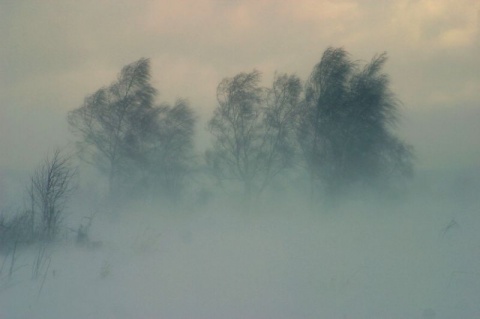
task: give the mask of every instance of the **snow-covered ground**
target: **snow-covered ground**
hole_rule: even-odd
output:
[[[7,259],[0,279],[0,319],[40,318],[57,319],[116,318],[218,319],[247,318],[284,319],[303,318],[350,318],[355,319],[394,318],[480,318],[480,200],[474,197],[448,196],[439,189],[420,196],[409,196],[391,203],[378,204],[355,200],[315,212],[292,203],[244,214],[219,204],[193,212],[172,213],[165,209],[138,205],[123,208],[116,217],[100,212],[95,217],[90,236],[91,244],[80,247],[72,243],[50,247],[45,258],[45,263],[36,281],[31,279],[34,262],[38,252],[37,246],[17,252],[15,271],[10,279],[5,275],[11,259]]]

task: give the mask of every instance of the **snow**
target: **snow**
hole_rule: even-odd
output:
[[[115,213],[97,213],[90,236],[93,244],[79,247],[73,241],[49,247],[50,265],[43,268],[40,278],[31,280],[33,262],[38,251],[37,246],[18,251],[16,263],[18,267],[11,278],[7,278],[5,271],[0,275],[0,319],[41,318],[116,318],[200,318],[353,318],[357,319],[386,318],[477,318],[480,312],[480,216],[478,199],[460,202],[449,197],[427,192],[424,196],[411,195],[402,200],[382,204],[358,199],[340,204],[333,208],[319,208],[315,211],[297,204],[284,204],[243,214],[221,204],[181,213],[174,213],[159,206],[131,205]],[[10,257],[0,255],[0,261],[9,264]],[[457,225],[444,231],[453,219]]]

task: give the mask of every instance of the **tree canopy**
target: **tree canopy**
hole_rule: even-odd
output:
[[[261,73],[256,70],[225,78],[219,84],[216,91],[217,105],[208,123],[213,145],[205,153],[207,168],[221,183],[234,182],[241,184],[246,198],[250,198],[252,193],[260,194],[278,178],[288,172],[298,173],[300,168],[305,167],[313,196],[320,188],[330,195],[342,193],[356,186],[382,188],[412,173],[412,148],[395,135],[400,103],[390,88],[389,76],[383,71],[388,56],[384,53],[375,56],[367,64],[352,60],[348,52],[342,48],[327,48],[304,84],[297,75],[275,74],[271,86],[261,86]],[[186,100],[179,99],[172,105],[165,103],[155,104],[157,91],[151,84],[149,59],[141,59],[122,68],[116,81],[86,97],[82,106],[68,113],[68,121],[73,131],[79,136],[78,147],[83,159],[95,165],[108,176],[111,191],[118,185],[142,186],[175,199],[183,190],[187,178],[194,170],[194,126],[197,118]]]
[[[276,76],[271,88],[264,88],[259,85],[261,74],[255,70],[249,73],[241,73],[232,78],[223,79],[217,89],[217,97],[218,105],[208,127],[214,138],[213,148],[207,151],[207,162],[219,179],[240,181],[243,185],[245,195],[248,199],[253,191],[260,193],[265,187],[269,185],[274,177],[291,166],[295,152],[294,130],[296,121],[297,109],[302,88],[300,79],[293,75],[285,75]]]
[[[187,170],[186,162],[192,157],[195,117],[187,101],[179,99],[173,107],[166,104],[155,105],[156,89],[150,84],[150,61],[143,58],[124,67],[121,71],[116,81],[107,87],[101,88],[91,95],[87,96],[82,106],[70,112],[68,118],[70,128],[81,138],[77,143],[81,157],[96,166],[108,176],[111,193],[124,184],[149,187],[161,185],[161,191],[172,194],[178,192]]]
[[[411,147],[395,137],[393,129],[397,123],[399,102],[389,87],[389,78],[382,70],[387,58],[385,53],[376,56],[364,66],[360,67],[359,63],[351,60],[348,53],[343,48],[329,48],[324,53],[320,61],[314,68],[306,85],[306,94],[300,123],[298,136],[305,162],[313,182],[317,180],[331,193],[335,193],[357,184],[368,185],[383,185],[394,176],[407,175],[412,169],[412,158]]]

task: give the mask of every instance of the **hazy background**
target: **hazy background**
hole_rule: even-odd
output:
[[[215,90],[222,78],[257,69],[263,72],[265,85],[270,82],[274,72],[294,72],[305,80],[327,46],[342,46],[356,59],[369,60],[374,54],[387,51],[390,57],[385,69],[391,76],[393,90],[403,102],[403,119],[399,134],[415,146],[418,168],[441,169],[478,166],[480,162],[480,90],[480,3],[474,0],[376,1],[206,1],[16,1],[0,0],[0,69],[0,172],[22,169],[30,171],[49,149],[72,140],[65,118],[68,111],[80,106],[85,96],[112,82],[122,67],[142,57],[152,58],[153,85],[160,90],[159,100],[171,102],[177,97],[188,98],[202,121],[198,126],[198,149],[203,150],[207,137],[203,126],[216,105]]]
[[[151,58],[153,86],[160,91],[158,101],[173,102],[176,97],[188,98],[199,117],[196,136],[199,153],[209,145],[205,125],[216,106],[215,90],[222,78],[257,69],[263,72],[265,86],[270,84],[275,71],[295,73],[305,80],[328,46],[343,47],[356,59],[369,60],[373,55],[387,50],[389,57],[385,70],[392,79],[392,89],[403,103],[398,135],[415,146],[417,178],[410,194],[397,201],[377,202],[358,199],[342,202],[336,208],[312,207],[286,195],[277,202],[255,207],[253,214],[247,215],[225,202],[174,213],[161,203],[130,203],[115,210],[115,216],[104,213],[95,187],[80,187],[79,194],[88,199],[66,216],[67,226],[77,227],[85,216],[97,212],[91,231],[92,249],[53,246],[51,269],[47,269],[45,283],[30,280],[30,266],[36,255],[35,247],[19,253],[18,265],[26,265],[15,274],[13,283],[0,281],[0,318],[159,318],[292,318],[432,318],[473,318],[480,310],[479,186],[480,162],[480,4],[479,0],[365,1],[208,1],[98,0],[70,1],[0,0],[0,206],[20,206],[25,186],[36,165],[56,146],[72,146],[74,139],[68,130],[66,114],[82,104],[84,97],[113,82],[122,67],[142,57]]]

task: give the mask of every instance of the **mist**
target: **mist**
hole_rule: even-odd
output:
[[[480,125],[479,6],[468,1],[394,1],[384,4],[366,1],[312,2],[238,1],[226,4],[207,0],[195,2],[140,1],[119,3],[51,1],[42,5],[34,1],[0,3],[0,34],[5,41],[0,56],[2,71],[0,78],[0,318],[206,318],[416,318],[423,319],[476,318],[480,312]],[[343,53],[351,69],[346,77],[344,95],[368,96],[368,86],[355,92],[355,77],[386,87],[378,105],[393,106],[398,116],[378,143],[380,152],[371,151],[374,159],[388,153],[387,160],[358,162],[372,143],[348,144],[343,136],[319,130],[327,142],[336,141],[342,146],[331,152],[301,153],[315,148],[312,130],[298,138],[298,128],[312,128],[309,113],[322,99],[316,95],[315,71],[329,80],[318,65],[327,52]],[[115,135],[102,130],[93,143],[81,114],[91,106],[118,106],[130,68],[141,67],[144,75],[131,98],[139,109],[129,121],[119,161],[115,152],[102,153],[103,137]],[[241,91],[254,112],[246,113],[255,134],[249,152],[255,160],[233,167],[216,142],[229,137],[219,117],[212,121],[218,109],[234,104],[236,97],[227,95],[241,80],[250,77],[252,85]],[[302,110],[288,121],[272,120],[272,115],[290,114],[279,107],[269,113],[267,109],[276,103],[277,92],[288,92],[289,107]],[[59,188],[42,185],[47,169],[66,178]],[[276,123],[296,123],[278,130],[289,134],[271,142]],[[361,72],[375,60],[380,64],[378,77]],[[352,149],[350,161],[328,155]],[[406,163],[408,174],[399,173],[393,164]],[[337,124],[353,123],[362,128],[360,116],[351,122],[341,118]],[[57,151],[64,166],[50,165]],[[94,96],[105,98],[102,103],[92,103]],[[316,158],[317,165],[309,166],[308,158]],[[389,153],[397,145],[401,155]],[[383,64],[382,51],[389,59]]]
[[[316,318],[329,317],[352,318],[429,318],[474,317],[480,310],[477,302],[480,279],[478,272],[479,253],[478,248],[478,182],[471,194],[455,191],[456,184],[437,178],[414,187],[400,198],[379,201],[366,196],[353,196],[333,205],[310,206],[300,194],[261,203],[247,211],[233,201],[219,200],[206,205],[174,210],[165,208],[163,203],[132,203],[118,207],[113,211],[101,210],[101,205],[85,205],[96,209],[87,244],[75,244],[75,238],[48,247],[48,268],[43,269],[41,280],[30,280],[31,266],[37,255],[37,246],[18,252],[13,280],[2,278],[0,305],[2,317],[9,318],[61,317],[80,318],[228,318]],[[86,209],[73,210],[67,221],[73,226],[85,222]],[[3,255],[4,275],[9,263],[8,255]]]

